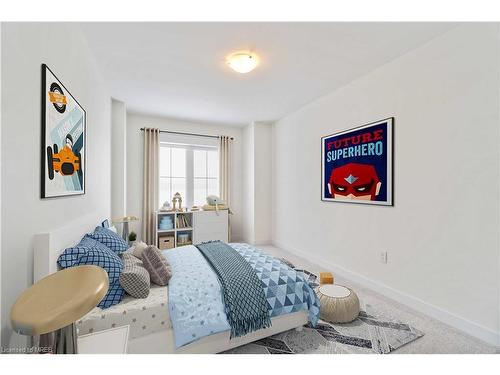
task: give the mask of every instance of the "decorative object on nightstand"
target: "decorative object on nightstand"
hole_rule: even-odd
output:
[[[132,246],[135,242],[137,239],[137,234],[133,231],[132,230],[128,236],[129,246]]]
[[[207,196],[206,200],[208,205],[215,206],[222,204],[224,204],[224,202],[219,197],[214,195],[209,195],[211,196]]]
[[[169,201],[165,201],[159,211],[166,212],[172,211],[170,202]]]
[[[217,206],[213,205],[209,205],[207,204],[201,207],[205,211],[216,211],[218,212],[220,210],[229,210],[229,208],[227,205],[223,204],[218,204]]]
[[[74,322],[81,318],[98,305],[107,292],[109,287],[108,275],[103,268],[91,265],[83,265],[69,268],[56,272],[42,279],[23,292],[12,307],[10,316],[13,330],[20,334],[32,336],[41,336],[38,347],[50,349],[52,353],[71,354],[77,354],[77,334]]]
[[[222,201],[220,197],[213,195],[211,195],[206,197],[207,204],[202,208],[205,210],[214,210],[217,212],[221,209],[229,209],[227,205]]]
[[[232,213],[228,205],[217,196],[213,195],[206,197],[207,203],[201,208],[205,211],[215,211],[218,216],[219,214],[219,210],[227,210],[229,214],[233,214]]]
[[[182,199],[180,193],[176,192],[172,200],[173,207],[172,211],[177,211],[182,212]],[[176,208],[176,204],[178,203],[178,208]]]
[[[332,273],[328,272],[321,272],[320,275],[320,284],[334,284],[334,278]]]
[[[136,221],[138,220],[138,218],[134,216],[127,216],[123,217],[115,218],[113,220],[114,223],[122,223],[123,225],[122,234],[122,238],[126,241],[128,240],[129,230],[129,222]]]
[[[323,320],[334,323],[347,323],[356,319],[359,314],[359,300],[357,295],[352,289],[339,285],[325,284],[316,288],[316,293],[320,301],[320,318]]]

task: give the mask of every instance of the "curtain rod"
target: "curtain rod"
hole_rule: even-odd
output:
[[[193,133],[181,132],[173,131],[159,130],[160,133],[164,133],[175,134],[184,135],[195,136],[211,138],[219,138],[219,136],[213,135],[199,134]],[[144,128],[140,128],[141,131],[143,131],[146,129]],[[230,140],[232,140],[235,138],[231,137],[230,136]]]

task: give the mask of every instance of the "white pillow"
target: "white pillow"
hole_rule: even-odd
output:
[[[115,233],[117,233],[117,228],[115,226],[111,226],[106,229],[108,229]]]
[[[131,249],[134,256],[140,259],[142,259],[142,254],[144,250],[148,247],[148,245],[142,241],[138,241],[140,242],[135,242]]]

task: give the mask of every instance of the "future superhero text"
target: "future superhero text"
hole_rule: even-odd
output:
[[[383,138],[383,129],[372,131],[361,134],[338,139],[326,143],[327,154],[326,152],[327,162],[331,162],[339,159],[363,156],[370,156],[375,155],[379,156],[383,154],[383,142],[381,141]]]

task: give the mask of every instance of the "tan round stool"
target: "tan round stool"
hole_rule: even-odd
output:
[[[320,301],[320,318],[323,320],[334,323],[347,323],[356,319],[359,314],[359,300],[355,292],[344,286],[339,285],[325,284],[316,288],[316,293]]]
[[[32,336],[40,336],[40,346],[51,347],[55,353],[77,353],[77,336],[74,322],[82,317],[95,307],[102,299],[108,291],[109,285],[107,272],[103,268],[90,265],[83,265],[62,270],[54,273],[42,279],[23,292],[12,307],[10,316],[13,330],[20,334]]]

